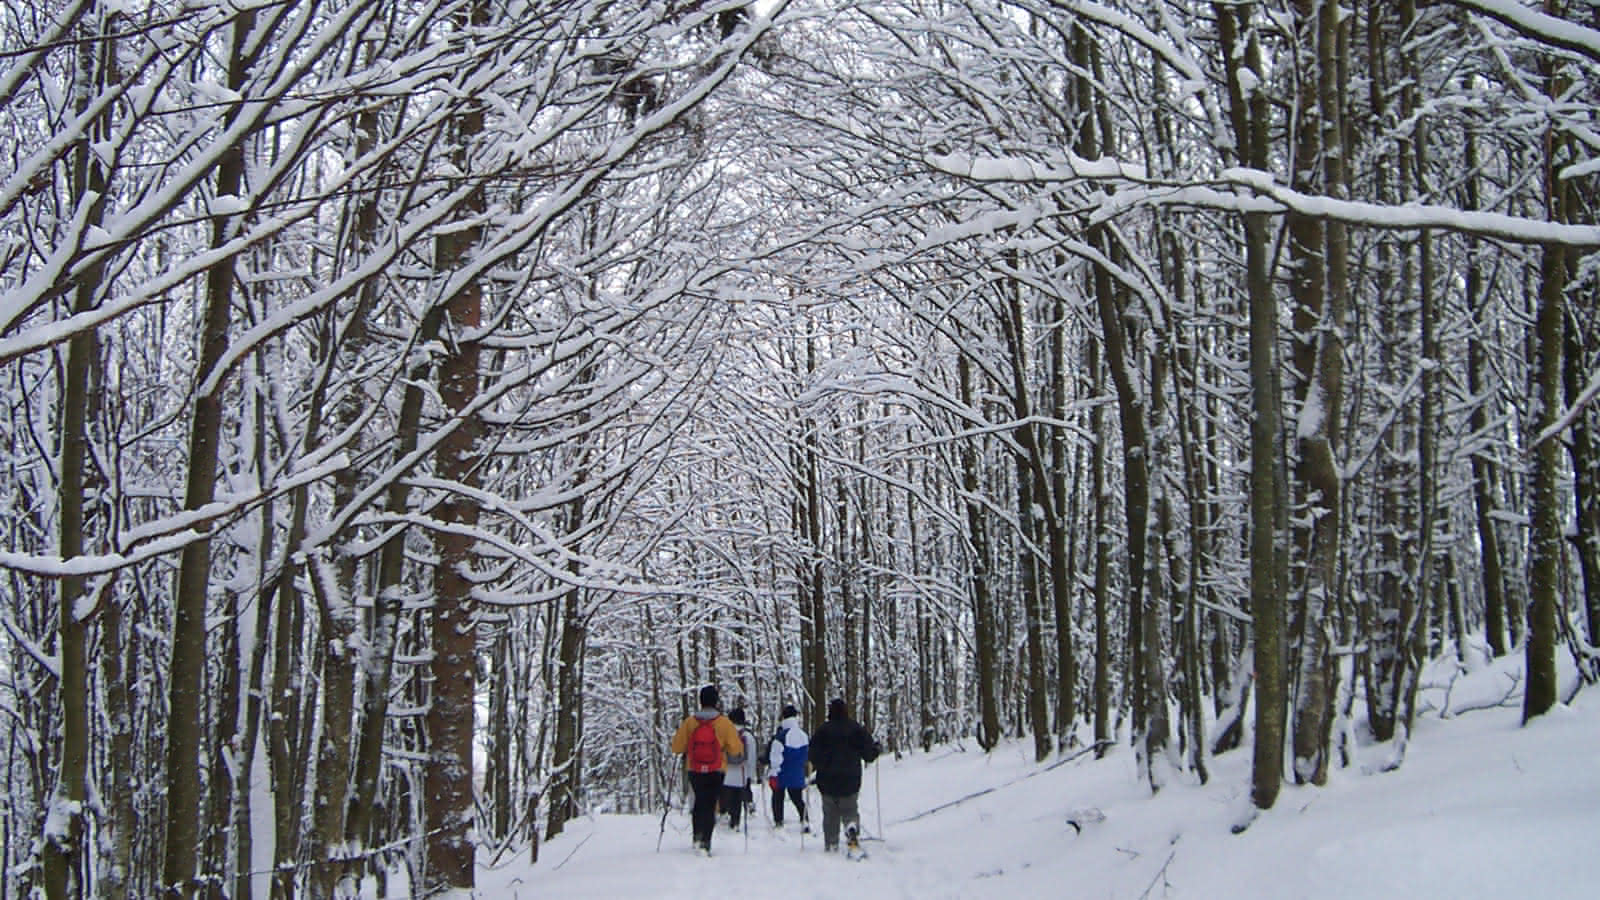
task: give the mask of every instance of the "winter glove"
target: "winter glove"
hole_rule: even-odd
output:
[[[775,793],[778,789],[778,780],[776,774],[768,777],[768,781],[769,789]]]

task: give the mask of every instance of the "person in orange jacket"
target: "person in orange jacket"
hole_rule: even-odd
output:
[[[715,686],[707,685],[699,691],[700,709],[684,719],[671,741],[671,753],[683,755],[694,798],[691,815],[695,849],[705,856],[710,854],[711,839],[715,829],[718,798],[720,794],[727,764],[740,765],[744,760],[745,747],[734,723],[721,714],[719,693]]]

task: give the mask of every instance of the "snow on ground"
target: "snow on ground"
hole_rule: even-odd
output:
[[[1211,781],[1203,787],[1182,776],[1152,797],[1136,778],[1134,756],[1124,745],[1100,762],[1087,755],[1047,770],[1031,761],[1031,743],[1007,742],[986,756],[970,743],[883,761],[867,770],[860,802],[870,858],[858,863],[822,852],[820,834],[801,835],[791,813],[786,831],[773,832],[762,789],[747,838],[720,825],[709,860],[692,853],[686,814],[646,816],[603,815],[578,820],[542,848],[538,865],[516,860],[479,871],[477,895],[486,898],[660,898],[771,895],[787,898],[1128,898],[1542,898],[1595,898],[1592,869],[1600,846],[1600,688],[1592,688],[1523,729],[1517,700],[1495,706],[1513,682],[1515,661],[1480,669],[1445,690],[1443,677],[1434,677],[1402,767],[1379,773],[1394,747],[1372,747],[1352,767],[1337,769],[1324,788],[1284,787],[1276,805],[1237,836],[1228,827],[1249,807],[1249,751],[1211,759]],[[820,826],[820,803],[812,791],[811,811]]]

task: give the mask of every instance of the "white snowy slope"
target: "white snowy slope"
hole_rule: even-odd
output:
[[[477,896],[488,898],[685,898],[711,895],[798,898],[1175,898],[1591,898],[1596,896],[1593,868],[1600,846],[1600,688],[1592,688],[1523,729],[1515,699],[1498,706],[1517,674],[1520,659],[1484,666],[1452,681],[1436,670],[1423,694],[1424,708],[1400,768],[1370,775],[1395,755],[1394,746],[1364,748],[1353,766],[1336,769],[1326,788],[1285,787],[1276,805],[1239,836],[1228,829],[1248,800],[1249,752],[1237,751],[1210,760],[1211,780],[1204,787],[1181,775],[1153,797],[1135,776],[1133,754],[1121,746],[1104,761],[1084,757],[1047,770],[1031,762],[1031,743],[1010,741],[986,756],[974,746],[948,746],[869,767],[860,799],[871,857],[861,863],[822,853],[820,835],[801,836],[791,816],[786,832],[773,833],[762,802],[747,837],[721,826],[709,860],[691,852],[686,816],[673,812],[657,850],[660,816],[599,816],[573,821],[562,836],[544,845],[537,866],[511,860],[479,872]]]

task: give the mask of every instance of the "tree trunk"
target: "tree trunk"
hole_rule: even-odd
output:
[[[380,549],[371,619],[362,658],[362,696],[361,723],[356,746],[352,798],[346,822],[346,837],[355,847],[370,847],[383,755],[383,746],[392,681],[397,628],[401,606],[400,596],[405,576],[405,546],[407,529],[396,527]],[[418,445],[426,381],[431,364],[425,358],[410,368],[396,424],[393,463],[400,464],[412,458]],[[397,471],[386,490],[385,507],[399,517],[409,512],[410,482]],[[423,314],[413,346],[425,346],[438,339],[444,316],[442,306],[436,305]]]
[[[1300,379],[1299,469],[1311,524],[1300,538],[1306,566],[1297,625],[1291,631],[1300,641],[1294,733],[1295,779],[1302,783],[1324,784],[1327,780],[1336,677],[1332,653],[1333,610],[1337,602],[1338,564],[1341,553],[1343,500],[1338,457],[1341,409],[1344,312],[1347,287],[1345,226],[1335,220],[1323,225],[1296,216],[1293,225],[1297,300],[1296,368]],[[1301,139],[1296,154],[1304,191],[1344,197],[1342,99],[1337,66],[1339,11],[1333,3],[1302,2],[1302,22],[1314,22],[1317,63],[1312,80],[1302,88]],[[1314,97],[1317,115],[1310,114]]]
[[[809,419],[804,437],[804,515],[807,558],[802,586],[805,592],[802,598],[802,654],[805,661],[805,695],[799,710],[808,729],[814,731],[823,719],[828,696],[827,610],[824,566],[825,550],[822,531],[820,455],[818,423]],[[813,373],[817,367],[815,337],[808,333],[806,340],[806,372]]]
[[[1042,761],[1050,754],[1051,741],[1045,667],[1042,589],[1039,578],[1039,559],[1035,550],[1043,519],[1055,519],[1052,499],[1044,495],[1049,490],[1032,414],[1028,383],[1027,333],[1019,280],[1009,279],[1004,283],[1004,320],[1003,325],[1012,376],[1013,415],[1019,424],[1014,433],[1021,450],[1013,455],[1018,509],[1018,562],[1021,578],[1020,592],[1024,606],[1024,623],[1027,649],[1026,696],[1027,719],[1033,732],[1035,761]],[[1008,263],[1015,269],[1017,262],[1014,254],[1008,254]],[[1043,516],[1035,516],[1036,504],[1044,509]]]
[[[1077,574],[1076,550],[1069,525],[1077,520],[1079,491],[1069,482],[1068,474],[1071,458],[1066,429],[1061,425],[1068,416],[1067,360],[1064,321],[1067,317],[1066,298],[1057,293],[1052,304],[1049,371],[1051,379],[1052,417],[1057,424],[1050,429],[1050,492],[1055,501],[1054,516],[1057,525],[1049,529],[1052,597],[1056,631],[1055,737],[1058,751],[1072,746],[1078,710],[1076,690],[1078,667],[1074,648],[1072,603]]]
[[[976,438],[969,438],[960,448],[964,502],[971,551],[970,580],[976,662],[976,686],[981,727],[976,739],[985,751],[992,749],[1002,737],[997,697],[997,662],[995,654],[995,612],[990,593],[990,549],[984,508],[980,500],[982,489]],[[974,409],[975,395],[970,362],[963,352],[957,360],[960,395],[963,408]]]
[[[1571,543],[1581,574],[1583,619],[1589,646],[1600,646],[1600,450],[1597,446],[1595,428],[1600,418],[1592,405],[1576,414],[1568,444],[1573,473],[1573,501],[1576,527]],[[1577,316],[1568,313],[1566,317],[1566,337],[1563,367],[1565,402],[1568,408],[1578,406],[1590,372],[1596,371],[1594,341],[1586,341],[1583,324]],[[1580,658],[1578,664],[1583,677],[1591,683],[1600,677],[1600,659]],[[1568,185],[1566,202],[1569,209],[1579,209],[1573,185]],[[1570,272],[1576,265],[1576,260],[1569,255],[1567,266]]]
[[[52,900],[84,895],[81,873],[85,873],[84,816],[89,770],[90,735],[87,621],[97,600],[85,596],[85,577],[69,573],[58,580],[57,619],[57,650],[60,668],[61,748],[51,806],[40,845],[45,893]],[[88,328],[70,338],[62,373],[59,451],[59,507],[58,556],[69,561],[84,553],[86,466],[89,450],[90,385],[100,364],[97,331]],[[115,42],[101,36],[111,28],[117,14],[106,13],[94,29],[102,34],[85,34],[75,59],[73,107],[81,114],[88,108],[90,97],[114,78]],[[90,207],[84,217],[89,226],[98,226],[104,218],[106,174],[88,142],[109,137],[109,115],[103,115],[84,140],[77,141],[72,157],[73,196]],[[86,313],[94,308],[104,269],[99,262],[87,268],[73,286],[73,313]]]
[[[580,720],[582,700],[582,656],[586,641],[586,626],[580,603],[583,591],[575,585],[565,590],[561,610],[557,681],[555,741],[552,750],[552,773],[547,792],[548,804],[545,840],[553,839],[562,832],[566,821],[578,815]],[[567,504],[565,525],[568,533],[576,533],[583,528],[586,504],[581,496]],[[576,560],[568,563],[569,572],[578,577]],[[585,467],[581,464],[576,471],[583,472]]]
[[[446,412],[458,421],[438,443],[434,458],[438,477],[447,485],[461,485],[464,490],[447,494],[434,513],[440,526],[433,536],[438,559],[433,576],[434,604],[431,617],[432,659],[432,695],[425,718],[428,740],[424,778],[427,888],[471,891],[475,880],[473,748],[478,618],[473,595],[474,530],[478,517],[478,503],[468,492],[478,485],[480,415],[472,408],[480,387],[478,330],[482,323],[482,284],[473,278],[445,300],[444,340],[448,349],[438,371],[438,396]],[[481,182],[463,200],[456,217],[464,226],[436,238],[435,269],[449,274],[469,262],[482,236],[481,217],[487,204]],[[470,146],[484,131],[484,108],[474,101],[459,111],[454,129],[456,144],[449,151],[457,170],[471,174]],[[483,27],[489,21],[489,4],[476,0],[460,13],[462,29]]]
[[[1090,412],[1090,431],[1094,441],[1090,480],[1093,502],[1093,586],[1092,590],[1095,630],[1093,685],[1093,729],[1097,758],[1102,758],[1109,749],[1112,732],[1111,711],[1112,676],[1109,611],[1110,576],[1110,536],[1105,513],[1110,504],[1110,492],[1105,470],[1105,447],[1109,444],[1103,404],[1095,403]],[[1094,379],[1094,395],[1098,397],[1105,393],[1104,368],[1100,363],[1098,342],[1090,340],[1086,347],[1086,365]]]
[[[491,653],[488,720],[488,734],[485,768],[485,791],[488,810],[487,822],[491,840],[502,848],[513,839],[512,828],[517,811],[513,793],[513,765],[516,758],[512,730],[511,687],[516,674],[511,658],[510,635],[502,630],[495,638]]]
[[[163,879],[166,889],[183,898],[197,895],[196,866],[203,852],[201,843],[207,824],[200,812],[206,807],[200,778],[205,731],[200,714],[206,707],[206,618],[211,552],[209,538],[198,538],[183,546],[178,570],[169,681],[167,754],[166,759],[167,809]],[[197,388],[191,422],[187,458],[188,466],[183,509],[196,512],[214,500],[221,442],[223,381],[215,371],[227,347],[237,257],[230,254],[206,270],[204,320],[194,382]],[[228,88],[242,94],[251,55],[246,48],[256,19],[254,11],[243,10],[234,21],[228,58]],[[216,196],[239,197],[245,165],[243,146],[234,145],[219,155]],[[241,216],[216,216],[212,230],[211,247],[225,246],[240,226]],[[238,115],[235,108],[223,120],[230,124]],[[211,381],[209,390],[198,389]]]
[[[1254,629],[1256,686],[1255,740],[1252,770],[1252,801],[1259,810],[1273,807],[1281,786],[1287,688],[1283,646],[1284,578],[1277,551],[1281,501],[1276,474],[1280,452],[1281,429],[1276,374],[1276,311],[1269,271],[1268,221],[1265,213],[1244,213],[1245,230],[1252,409],[1250,493],[1250,525],[1251,611]],[[1246,91],[1243,70],[1248,68],[1252,85],[1260,85],[1263,72],[1259,39],[1253,30],[1240,36],[1240,17],[1249,14],[1220,3],[1213,3],[1227,78],[1229,106],[1241,162],[1251,167],[1267,169],[1268,106],[1264,92],[1255,88]]]
[[[1498,658],[1508,652],[1506,602],[1500,544],[1493,524],[1498,509],[1495,465],[1486,448],[1472,454],[1471,463],[1474,516],[1480,556],[1481,585],[1484,597],[1484,632],[1491,654]],[[1477,241],[1468,246],[1465,291],[1473,321],[1468,340],[1467,359],[1468,394],[1477,399],[1469,415],[1469,431],[1474,434],[1486,434],[1490,426],[1489,396],[1483,373],[1487,363],[1483,335],[1491,323],[1487,308],[1489,301],[1484,283],[1482,258],[1483,251]],[[1464,135],[1464,164],[1466,172],[1463,188],[1467,209],[1481,209],[1476,132],[1469,127]]]
[[[1555,663],[1562,557],[1562,520],[1564,507],[1560,498],[1560,441],[1553,434],[1534,445],[1532,452],[1532,489],[1528,498],[1530,530],[1528,638],[1525,647],[1526,685],[1522,717],[1524,723],[1547,712],[1557,701],[1557,675]],[[1564,294],[1568,277],[1566,248],[1549,244],[1542,248],[1538,300],[1533,333],[1533,407],[1530,411],[1532,437],[1548,434],[1561,412],[1562,364],[1565,319]],[[1555,223],[1566,222],[1567,212],[1563,187],[1558,177],[1564,139],[1549,125],[1544,136],[1543,178],[1546,219]],[[1557,72],[1554,61],[1544,54],[1539,65],[1551,100],[1565,95],[1568,79]],[[1545,11],[1561,19],[1566,3],[1545,0]]]

